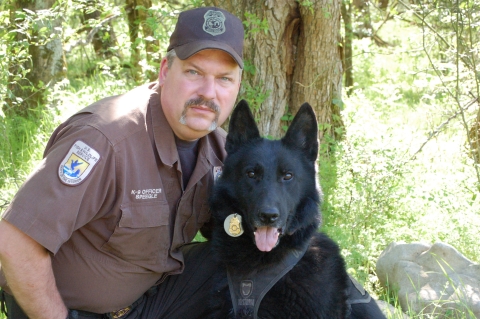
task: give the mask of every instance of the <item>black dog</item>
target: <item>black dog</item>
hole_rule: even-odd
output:
[[[226,143],[227,157],[222,174],[217,180],[210,202],[214,226],[212,236],[212,248],[228,271],[228,279],[220,274],[215,292],[212,318],[323,318],[328,319],[345,318],[347,310],[347,293],[350,282],[338,246],[324,234],[318,232],[321,220],[319,209],[320,194],[316,179],[316,160],[318,152],[318,129],[315,115],[310,105],[304,103],[294,118],[284,138],[274,141],[261,138],[253,116],[246,101],[241,101],[232,114]]]

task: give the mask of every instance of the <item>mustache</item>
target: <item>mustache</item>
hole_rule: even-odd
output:
[[[217,104],[210,100],[205,99],[201,97],[191,99],[186,102],[184,106],[184,109],[181,116],[179,121],[180,123],[185,125],[186,123],[186,115],[187,111],[190,106],[199,105],[205,106],[207,107],[215,113],[215,118],[208,129],[210,131],[214,131],[217,127],[218,120],[220,112],[220,108]]]
[[[198,105],[202,105],[207,107],[211,110],[216,113],[219,113],[220,109],[220,107],[215,103],[211,100],[208,100],[201,97],[196,98],[192,99],[191,99],[186,102],[184,106],[185,111],[189,106]]]

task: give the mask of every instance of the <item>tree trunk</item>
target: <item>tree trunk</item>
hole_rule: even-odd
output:
[[[12,39],[9,43],[8,53],[9,57],[9,77],[8,92],[3,109],[4,113],[8,116],[16,115],[25,116],[32,114],[37,107],[45,105],[47,97],[47,88],[51,87],[60,79],[65,76],[65,68],[61,35],[61,15],[52,8],[56,0],[19,0],[11,2],[10,17],[10,27]],[[21,12],[20,16],[17,12]]]
[[[352,48],[353,40],[353,36],[352,13],[352,4],[349,2],[347,7],[347,0],[343,0],[341,8],[342,17],[344,22],[344,29],[345,37],[343,43],[344,54],[343,55],[343,62],[345,73],[345,86],[347,90],[347,94],[349,97],[353,90],[353,46]]]
[[[148,64],[156,64],[152,61],[159,58],[156,54],[159,52],[159,45],[158,40],[154,39],[154,31],[148,21],[149,15],[148,11],[152,6],[152,0],[126,0],[130,42],[131,40],[131,60],[132,68],[135,73],[135,79],[140,82],[144,77],[140,64],[142,56],[139,46],[140,39],[139,36],[140,29],[142,30],[143,36],[143,41],[145,42],[146,56]],[[146,77],[152,80],[156,78],[158,74],[158,68],[154,70],[147,70]]]
[[[301,30],[298,45],[292,91],[292,105],[296,111],[303,101],[311,103],[316,111],[318,123],[320,124],[320,136],[327,134],[335,138],[340,138],[343,134],[343,122],[340,115],[342,105],[341,96],[343,71],[341,57],[341,39],[340,32],[341,0],[323,0],[321,1],[313,1],[313,11],[300,5],[301,19]]]
[[[152,7],[152,0],[138,0],[143,9],[139,9],[138,15],[141,22],[141,26],[143,33],[145,45],[147,65],[151,66],[155,66],[153,68],[146,70],[145,75],[149,80],[153,81],[158,78],[159,62],[162,59],[159,55],[160,48],[159,45],[159,41],[155,37],[155,32],[154,28],[158,27],[158,25],[149,23],[149,19],[152,17],[148,10]]]
[[[133,73],[134,78],[138,83],[141,78],[141,69],[140,65],[141,55],[140,49],[138,47],[138,42],[139,27],[138,10],[136,10],[137,2],[136,0],[126,0],[126,9],[128,21],[129,34],[130,40],[130,50],[131,56],[130,61]]]
[[[245,65],[241,95],[249,99],[262,135],[277,137],[283,135],[281,118],[286,114],[295,114],[302,103],[309,102],[315,110],[321,127],[320,138],[325,133],[335,136],[335,127],[342,125],[338,106],[341,100],[342,65],[340,47],[340,1],[317,0],[308,6],[303,6],[294,0],[269,0],[265,1],[243,0],[206,0],[207,4],[224,8],[247,22],[244,55]]]

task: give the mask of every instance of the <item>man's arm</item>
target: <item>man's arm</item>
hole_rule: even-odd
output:
[[[50,255],[46,249],[27,235],[11,224],[1,219],[0,224],[0,262],[8,284],[18,303],[30,318],[60,319],[64,319],[68,316],[68,311],[62,300],[55,283],[55,279],[53,274]]]

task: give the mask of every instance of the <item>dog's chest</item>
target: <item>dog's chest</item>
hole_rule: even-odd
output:
[[[233,306],[238,318],[252,318],[256,319],[260,304],[263,298],[272,287],[286,274],[291,270],[304,255],[305,251],[293,250],[288,254],[279,262],[269,267],[253,271],[247,274],[240,272],[234,267],[227,267],[228,283]]]

